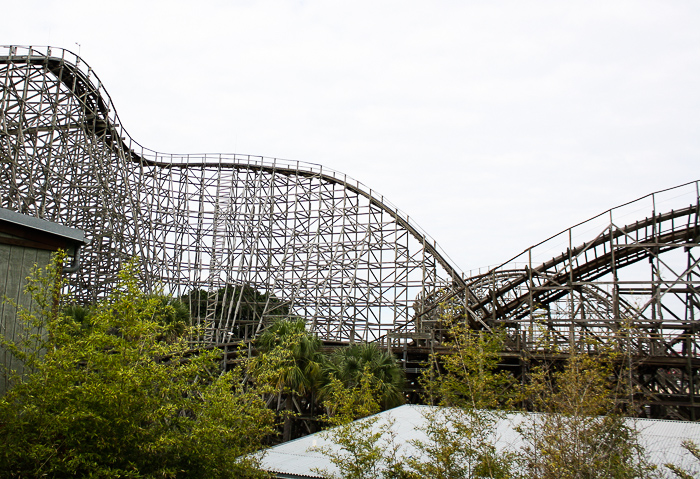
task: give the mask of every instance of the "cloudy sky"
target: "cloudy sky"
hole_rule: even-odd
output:
[[[688,0],[636,1],[364,1],[176,1],[24,1],[4,5],[1,44],[52,45],[79,53],[103,81],[129,134],[146,148],[173,153],[213,152],[250,154],[316,163],[344,172],[387,197],[433,237],[463,271],[500,263],[548,236],[611,207],[658,190],[700,178],[700,3]]]

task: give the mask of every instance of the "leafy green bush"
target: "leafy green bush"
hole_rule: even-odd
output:
[[[48,268],[36,272],[30,283],[30,289],[38,306],[37,313],[20,312],[20,316],[32,331],[37,324],[44,324],[47,335],[28,334],[18,345],[2,341],[4,346],[32,365],[34,372],[25,376],[0,401],[0,468],[7,477],[119,477],[146,478],[229,477],[262,477],[255,459],[245,455],[259,449],[265,437],[273,431],[273,413],[265,407],[258,391],[245,388],[241,370],[220,374],[218,353],[213,351],[192,353],[186,339],[187,334],[173,335],[172,322],[164,319],[178,317],[160,297],[146,296],[137,288],[136,261],[130,262],[120,274],[119,284],[109,297],[83,318],[84,326],[60,313],[62,279],[58,273],[62,261],[59,256]]]

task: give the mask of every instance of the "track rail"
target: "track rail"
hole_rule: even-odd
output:
[[[481,313],[482,317],[493,317],[496,310],[498,317],[506,317],[517,320],[529,314],[528,305],[532,302],[542,305],[557,301],[569,293],[563,285],[571,287],[591,282],[613,272],[645,259],[652,258],[681,246],[687,248],[699,245],[698,204],[678,210],[659,214],[620,228],[609,228],[594,239],[562,254],[540,265],[511,273],[498,289],[469,306],[473,311]],[[522,290],[528,283],[537,285],[537,291]],[[472,285],[489,277],[488,273],[480,278],[470,279]]]
[[[700,340],[700,256],[697,252],[700,245],[700,183],[696,181],[645,196],[578,224],[531,247],[496,268],[466,277],[467,287],[444,291],[423,313],[424,323],[435,325],[434,338],[441,338],[439,317],[462,309],[466,320],[476,329],[504,328],[508,338],[502,361],[527,382],[529,368],[536,364],[565,361],[570,352],[616,352],[640,415],[687,420],[700,419]]]
[[[388,213],[399,224],[425,245],[430,252],[450,274],[457,283],[463,283],[462,278],[463,274],[437,246],[437,242],[382,196],[378,196],[362,184],[342,173],[317,165],[299,162],[291,163],[281,159],[259,157],[261,162],[221,161],[221,157],[207,161],[206,155],[203,161],[186,162],[170,161],[157,161],[167,155],[140,147],[141,153],[137,153],[132,145],[139,145],[124,129],[117,135],[119,124],[116,113],[110,119],[110,112],[115,110],[108,95],[104,99],[105,92],[100,82],[95,83],[79,66],[85,62],[76,56],[73,64],[64,55],[71,52],[59,49],[60,56],[51,56],[51,49],[47,47],[47,56],[31,47],[26,47],[27,54],[0,55],[0,65],[19,65],[23,64],[40,66],[51,73],[80,99],[85,108],[85,116],[89,121],[85,124],[88,131],[114,149],[116,154],[130,156],[132,161],[145,165],[163,168],[218,168],[252,170],[292,176],[319,177],[328,182],[339,184],[351,191],[367,198],[374,204]],[[22,47],[10,46],[1,47],[15,52]],[[19,130],[7,130],[7,134],[18,134]],[[23,133],[30,133],[33,129],[24,129]],[[188,155],[169,155],[175,158]],[[229,158],[237,155],[224,155]],[[119,135],[126,135],[127,140]],[[88,72],[92,71],[88,66]]]

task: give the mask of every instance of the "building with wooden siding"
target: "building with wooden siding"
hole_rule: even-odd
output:
[[[17,340],[22,331],[17,316],[17,310],[11,302],[31,310],[33,305],[30,296],[24,293],[27,283],[27,278],[35,265],[42,267],[48,264],[52,253],[60,249],[67,250],[71,264],[63,268],[64,273],[75,272],[79,267],[80,247],[86,243],[83,231],[0,208],[0,299],[6,299],[0,302],[0,332],[7,340]],[[0,345],[0,365],[2,369],[0,376],[0,396],[9,388],[9,371],[13,370],[21,373],[24,366]]]

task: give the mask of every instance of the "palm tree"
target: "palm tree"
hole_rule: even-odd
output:
[[[305,322],[303,318],[298,318],[293,320],[279,320],[272,324],[257,340],[256,344],[261,353],[256,360],[254,371],[257,380],[272,385],[279,396],[286,395],[285,410],[289,412],[293,410],[295,396],[300,397],[312,392],[317,385],[321,374],[321,355],[319,351],[321,343],[317,337],[305,329]],[[291,440],[291,415],[287,414],[284,421],[283,441]]]
[[[334,377],[342,381],[347,388],[352,389],[359,386],[363,375],[369,373],[373,384],[377,389],[379,396],[378,401],[384,410],[405,403],[403,392],[405,380],[405,374],[395,357],[388,351],[380,349],[375,343],[353,344],[346,348],[336,350],[325,363],[323,378],[328,379]],[[327,380],[321,391],[321,395],[328,392],[329,384]]]

